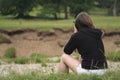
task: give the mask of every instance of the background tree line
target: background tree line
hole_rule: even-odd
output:
[[[118,16],[120,12],[120,0],[0,0],[0,14],[5,15],[13,15],[17,18],[23,18],[30,17],[29,12],[30,12],[34,9],[32,8],[39,8],[40,6],[40,11],[42,16],[48,16],[52,15],[53,18],[58,19],[58,16],[62,13],[64,13],[64,18],[67,19],[70,15],[74,15],[74,16],[80,12],[82,11],[86,11],[88,12],[93,8],[98,8],[107,9],[109,15]]]

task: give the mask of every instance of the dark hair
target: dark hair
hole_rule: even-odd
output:
[[[86,27],[91,28],[95,28],[93,24],[92,20],[89,15],[85,12],[82,12],[78,14],[74,23],[75,23],[75,27],[76,27],[78,31],[82,28]]]

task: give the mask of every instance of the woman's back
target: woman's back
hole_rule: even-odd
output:
[[[76,42],[77,47],[75,48],[77,48],[79,53],[80,53],[83,60],[82,61],[82,67],[88,69],[96,69],[107,68],[106,57],[105,59],[104,52],[104,48],[103,43],[101,37],[102,33],[101,31],[97,29],[84,28],[82,29],[78,32],[75,34],[73,35],[76,37],[77,41],[76,40],[77,44]]]
[[[104,54],[105,50],[104,52],[104,46],[101,38],[102,32],[100,30],[96,29],[95,28],[95,27],[89,15],[85,12],[82,12],[78,14],[74,22],[74,33],[71,37],[67,44],[66,45],[64,49],[65,54],[62,55],[59,68],[61,72],[62,71],[65,72],[69,71],[68,68],[68,67],[72,69],[72,71],[76,72],[77,73],[88,73],[103,74],[105,73],[107,69],[106,70],[107,66],[107,62]],[[80,61],[75,59],[70,56],[74,50],[76,50],[76,48],[81,56],[82,60]]]

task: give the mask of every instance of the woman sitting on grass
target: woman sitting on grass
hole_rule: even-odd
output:
[[[92,73],[100,75],[104,74],[107,70],[108,66],[107,67],[106,57],[104,55],[104,47],[101,37],[102,37],[102,33],[99,29],[95,29],[95,28],[91,19],[89,15],[85,12],[82,12],[78,14],[75,21],[74,22],[74,33],[71,37],[67,44],[66,45],[64,49],[64,53],[61,58],[61,60],[59,66],[59,72],[65,72],[63,73],[69,72],[69,68],[74,72],[79,74],[80,73],[90,74]],[[80,60],[78,60],[72,57],[70,54],[72,54],[73,51],[77,49],[79,53],[80,54],[82,59]]]

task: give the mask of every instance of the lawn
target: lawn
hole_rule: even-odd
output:
[[[73,21],[75,19],[71,18],[67,20],[52,20],[48,19],[50,20],[40,19],[28,19],[30,20],[26,19],[28,20],[22,19],[13,19],[1,16],[0,17],[1,17],[0,20],[0,29],[15,29],[26,28],[30,28],[44,30],[48,30],[54,28],[59,28],[68,29],[72,29],[73,24],[74,26]],[[97,15],[95,16],[91,15],[92,18],[94,23],[97,28],[106,29],[111,29],[109,30],[114,29],[120,29],[120,17],[104,16],[97,16]]]
[[[93,74],[89,75],[82,74],[78,75],[69,73],[71,74],[57,74],[59,73],[55,74],[41,75],[42,74],[31,72],[33,73],[24,74],[22,75],[13,73],[7,76],[0,76],[0,80],[120,80],[120,70],[116,71],[109,72],[104,75],[100,76],[96,75],[91,75]]]

